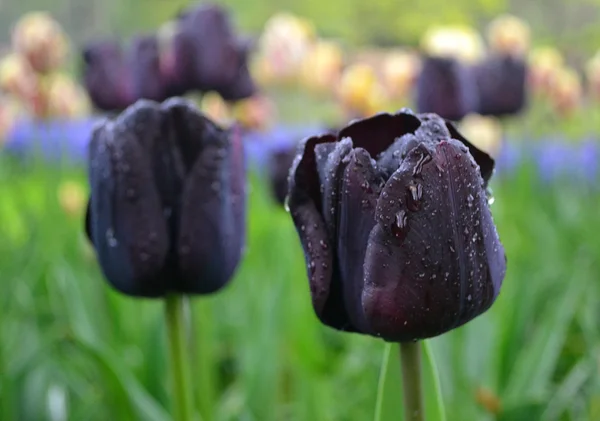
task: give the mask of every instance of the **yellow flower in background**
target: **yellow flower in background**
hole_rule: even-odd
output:
[[[490,117],[486,117],[476,114],[468,114],[461,122],[459,126],[460,133],[476,147],[486,152],[494,158],[498,157],[501,149],[503,133],[501,124],[496,118]]]
[[[87,201],[87,197],[84,189],[79,183],[72,181],[66,181],[61,183],[58,190],[58,200],[61,207],[67,215],[73,217],[80,216],[84,211]]]
[[[491,51],[503,54],[510,55],[514,57],[521,57],[525,56],[530,47],[531,33],[529,26],[524,20],[512,15],[505,14],[498,17],[489,24],[487,32],[487,36]]]
[[[540,47],[533,50],[529,56],[529,83],[535,92],[546,94],[549,93],[557,77],[558,71],[564,66],[564,59],[562,55],[556,48],[550,47]]]
[[[44,93],[47,99],[47,113],[46,117],[50,118],[69,119],[85,117],[91,113],[91,104],[86,92],[72,77],[62,73],[56,73],[46,77],[44,81]]]
[[[0,90],[9,94],[24,102],[29,101],[34,97],[39,89],[39,78],[27,61],[22,55],[14,53],[5,56],[0,61]]]
[[[230,126],[233,120],[230,108],[226,101],[216,92],[207,92],[202,98],[200,104],[200,109],[212,120],[225,127]]]
[[[555,80],[551,87],[550,96],[551,103],[556,113],[563,117],[568,115],[578,108],[581,103],[583,93],[582,82],[578,73],[573,69],[567,67],[563,67],[557,71]]]
[[[241,124],[242,127],[253,130],[266,130],[272,125],[275,118],[275,107],[271,100],[267,97],[262,95],[254,95],[253,97],[238,101],[231,107],[234,120]]]
[[[344,59],[342,49],[336,41],[318,40],[309,51],[303,62],[302,69],[302,78],[304,85],[310,89],[320,92],[332,92],[334,87],[338,83],[341,76]]]
[[[47,12],[36,11],[27,13],[17,21],[14,27],[12,35],[12,42],[14,51],[24,56],[36,72],[45,73],[60,68],[64,63],[69,49],[67,37],[61,25]]]
[[[343,108],[354,117],[369,115],[382,110],[386,102],[385,92],[381,84],[373,67],[364,63],[356,63],[346,68],[342,75],[338,89],[338,98]]]
[[[600,99],[600,50],[586,63],[585,71],[587,82],[587,88],[592,97],[593,97],[597,100]]]
[[[421,63],[419,57],[413,52],[399,50],[391,52],[385,57],[382,67],[383,77],[384,84],[389,96],[394,99],[405,99],[410,94],[421,68]]]
[[[483,57],[485,53],[485,48],[483,40],[479,33],[472,28],[464,26],[446,26],[444,27],[435,27],[428,30],[422,38],[421,45],[423,52],[432,57],[451,58],[470,64],[480,61]]]
[[[302,63],[308,53],[315,38],[315,29],[309,21],[288,13],[279,13],[270,18],[265,25],[263,33],[259,39],[257,59],[254,76],[262,83],[273,83],[295,81],[300,75]]]

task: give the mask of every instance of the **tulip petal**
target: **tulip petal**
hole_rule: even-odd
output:
[[[365,119],[355,121],[341,130],[338,135],[340,139],[348,137],[352,139],[355,148],[363,148],[368,151],[371,157],[375,158],[384,151],[398,138],[408,133],[413,133],[417,130],[421,123],[415,115],[408,112],[400,112],[394,115],[387,113],[381,113]]]
[[[318,137],[309,138],[303,141],[290,171],[289,184],[288,206],[302,245],[305,257],[313,306],[318,317],[325,323],[323,309],[329,296],[333,273],[333,264],[332,245],[328,237],[324,219],[320,216],[321,202],[322,204],[319,177],[316,160],[315,147],[320,144],[336,142],[335,136],[329,134]]]
[[[352,149],[352,141],[347,138],[333,144],[322,144],[315,146],[316,161],[322,193],[322,215],[326,224],[330,238],[336,238],[336,230],[337,226],[339,197],[344,169],[348,160],[348,156]],[[331,145],[334,145],[333,151],[329,152]],[[322,156],[327,156],[326,161],[322,160]]]
[[[370,235],[365,262],[365,285],[362,302],[372,333],[390,341],[407,341],[432,337],[464,324],[489,308],[497,296],[506,268],[505,255],[494,226],[478,167],[463,144],[454,140],[440,141],[434,148],[422,145],[412,150],[384,187],[378,201],[376,213],[377,224]]]
[[[243,219],[244,190],[243,181],[245,177],[244,167],[238,138],[225,131],[188,106],[181,105],[170,107],[171,116],[176,133],[175,138],[184,156],[197,154],[186,176],[181,195],[177,248],[178,264],[180,275],[178,290],[185,293],[207,294],[217,291],[226,285],[233,275],[240,258],[244,236],[244,229],[239,214],[241,209]],[[186,148],[192,152],[187,153]]]
[[[487,153],[479,149],[465,138],[461,134],[452,122],[447,121],[446,124],[452,138],[461,142],[469,149],[469,152],[479,167],[480,173],[484,181],[484,187],[486,187],[494,171],[495,165],[494,159]]]
[[[409,133],[395,140],[395,142],[386,150],[380,155],[377,161],[377,166],[383,178],[386,180],[398,169],[401,163],[405,158],[409,151],[418,145],[419,140],[414,134]]]
[[[169,249],[169,238],[158,193],[154,188],[153,176],[148,154],[141,146],[140,138],[115,122],[107,122],[93,132],[90,147],[89,177],[93,194],[90,201],[88,218],[91,236],[102,269],[109,282],[118,290],[128,295],[154,297],[163,295],[165,291],[164,277],[161,272]]]
[[[345,168],[339,200],[339,223],[337,239],[337,253],[340,277],[344,282],[342,288],[344,311],[348,316],[348,325],[332,326],[338,329],[366,333],[368,328],[361,303],[361,297],[364,285],[363,268],[369,235],[375,224],[375,210],[380,190],[380,178],[376,170],[373,166],[368,152],[360,147],[351,151],[349,163]]]
[[[158,40],[154,34],[135,37],[131,45],[129,61],[130,67],[132,74],[132,85],[134,98],[137,100],[142,98],[157,101],[163,101],[166,97],[165,87],[161,77]]]

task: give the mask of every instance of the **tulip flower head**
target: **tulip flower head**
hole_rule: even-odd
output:
[[[558,70],[564,66],[564,59],[561,53],[556,49],[552,47],[541,47],[533,50],[529,56],[529,75],[528,77],[529,83],[534,91],[539,94],[548,95],[558,75]]]
[[[468,114],[476,111],[478,106],[478,95],[476,83],[471,66],[482,59],[484,51],[483,41],[479,35],[470,28],[456,27],[443,27],[429,30],[425,35],[421,44],[424,55],[422,68],[417,81],[416,94],[416,102],[418,112],[435,113],[449,120],[458,121]]]
[[[581,79],[579,75],[574,69],[566,68],[562,68],[557,73],[556,79],[550,92],[550,99],[555,112],[561,116],[567,116],[580,106],[583,95],[583,91]]]
[[[385,92],[376,72],[373,67],[365,63],[356,63],[347,67],[343,72],[338,89],[338,97],[341,104],[348,114],[354,117],[360,117],[378,112],[382,109],[385,103]]]
[[[140,100],[120,114],[116,119],[103,122],[92,133],[89,155],[89,176],[91,191],[86,218],[86,232],[96,251],[101,268],[108,282],[119,291],[127,295],[141,297],[161,297],[168,293],[207,294],[223,288],[231,278],[240,260],[245,240],[245,165],[241,140],[235,131],[224,130],[202,115],[191,103],[174,97],[161,104],[146,100]]]
[[[125,56],[117,40],[110,39],[96,41],[85,46],[82,52],[83,62],[83,83],[94,106],[103,111],[122,111],[135,101],[131,72],[126,62]]]
[[[265,84],[293,81],[299,77],[303,62],[309,53],[315,34],[314,28],[308,21],[288,13],[278,13],[270,18],[265,25],[259,44],[257,77]]]
[[[0,61],[0,90],[1,90],[17,98],[24,103],[30,101],[39,93],[40,85],[38,76],[25,58],[21,55],[13,53],[3,57]]]
[[[447,58],[452,58],[464,63],[472,64],[480,60],[484,56],[485,48],[483,40],[479,34],[471,28],[459,26],[450,26],[446,27],[435,27],[428,30],[425,34],[421,42],[421,49],[429,57]]]
[[[57,69],[63,65],[68,52],[68,43],[66,35],[58,22],[52,18],[52,16],[46,12],[31,12],[24,15],[15,25],[12,36],[13,49],[18,53],[23,55],[35,71],[41,73],[46,73]]]
[[[403,110],[396,114],[379,114],[366,119],[353,121],[336,135],[325,135],[309,138],[303,142],[290,172],[288,206],[305,253],[311,296],[316,314],[323,323],[338,330],[367,334],[391,341],[411,341],[436,336],[462,325],[486,311],[498,296],[505,273],[506,259],[490,212],[486,188],[493,171],[494,161],[468,141],[449,123],[432,114],[418,115]]]
[[[404,51],[395,51],[387,56],[384,61],[382,69],[384,84],[391,97],[397,99],[406,99],[409,95],[415,83],[420,71],[421,64],[418,56],[410,52]]]
[[[337,85],[342,74],[343,60],[343,53],[341,48],[336,42],[332,41],[318,40],[310,49],[302,63],[302,79],[307,88],[322,93],[327,92],[331,93],[333,87]]]
[[[490,48],[494,53],[519,58],[525,57],[529,49],[531,36],[530,29],[526,22],[519,18],[511,15],[502,15],[493,20],[488,27],[487,36]]]

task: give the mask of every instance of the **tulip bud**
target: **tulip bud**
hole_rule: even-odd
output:
[[[16,24],[13,31],[12,40],[14,50],[25,57],[31,66],[36,72],[45,73],[56,70],[63,65],[68,51],[68,43],[66,35],[59,23],[54,20],[48,12],[31,12],[24,15]]]
[[[248,68],[249,44],[236,36],[226,10],[216,5],[203,5],[185,13],[178,21],[178,30],[176,40],[176,55],[188,55],[186,66],[190,66],[187,77],[190,79],[189,86],[203,92],[214,90],[227,100],[237,100],[246,98],[254,94],[255,87]]]
[[[94,106],[103,111],[121,111],[134,102],[134,96],[132,76],[129,68],[126,64],[121,48],[118,42],[114,40],[100,40],[85,46],[82,52],[83,62],[83,83]]]
[[[307,88],[317,92],[331,92],[333,86],[336,86],[341,76],[343,63],[343,54],[339,45],[332,41],[328,41],[320,40],[315,43],[309,51],[302,64],[302,79]]]
[[[0,90],[1,90],[17,98],[23,102],[31,101],[39,92],[40,87],[39,78],[36,74],[33,69],[24,57],[18,54],[11,54],[4,57],[0,61]]]
[[[395,99],[406,99],[409,95],[415,83],[420,71],[421,64],[419,58],[413,53],[403,51],[399,51],[390,54],[386,57],[383,66],[383,78],[386,89],[391,97]]]
[[[446,119],[458,121],[468,114],[477,110],[479,98],[472,68],[473,64],[481,60],[484,52],[483,42],[480,36],[470,28],[456,27],[442,27],[429,30],[425,35],[421,44],[422,50],[425,55],[420,75],[417,82],[416,105],[419,112],[435,113]]]
[[[451,124],[432,114],[415,115],[406,110],[394,115],[382,114],[352,122],[337,134],[309,138],[303,142],[290,173],[288,205],[305,253],[310,289],[315,312],[324,324],[340,330],[372,335],[390,341],[410,341],[436,336],[460,326],[486,311],[497,297],[505,274],[506,258],[490,212],[486,188],[493,171],[494,161],[464,138]]]
[[[133,96],[135,100],[142,99],[148,99],[161,102],[167,98],[167,88],[161,72],[160,63],[160,53],[158,39],[155,35],[139,35],[133,38],[128,59],[128,64],[131,71],[131,76]]]
[[[161,297],[168,293],[207,294],[223,288],[232,276],[240,260],[245,240],[245,169],[243,148],[239,134],[222,129],[206,118],[189,102],[174,97],[161,104],[141,99],[114,120],[102,123],[93,132],[90,145],[89,174],[91,193],[86,220],[86,232],[95,248],[102,271],[110,284],[124,294],[142,297]]]
[[[554,48],[550,47],[541,47],[533,50],[529,57],[529,70],[528,81],[534,91],[538,93],[548,94],[556,80],[557,74],[557,70],[562,68],[564,64],[564,59],[560,52]]]
[[[365,63],[356,63],[346,68],[343,73],[338,90],[338,96],[342,105],[351,116],[365,116],[380,111],[385,101],[385,96],[383,88],[373,67]]]
[[[577,108],[578,108],[581,103],[583,92],[582,85],[580,77],[575,70],[568,68],[562,68],[557,72],[555,81],[550,92],[550,97],[551,103],[556,113],[562,116],[567,116]]]
[[[288,13],[280,13],[271,17],[264,26],[263,33],[259,41],[259,53],[258,78],[264,83],[288,82],[296,80],[300,74],[302,63],[309,53],[314,35],[314,29],[309,22]]]
[[[527,100],[527,69],[525,61],[521,58],[508,55],[496,55],[487,58],[473,68],[478,91],[478,103],[477,112],[482,115],[489,115],[498,117],[518,114],[525,108]]]

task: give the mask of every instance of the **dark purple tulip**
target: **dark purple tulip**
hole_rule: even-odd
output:
[[[481,63],[474,67],[475,78],[477,83],[479,95],[479,104],[478,113],[482,115],[489,115],[498,117],[517,114],[523,110],[526,105],[526,92],[527,70],[526,63],[521,59],[514,58],[510,56],[491,56]]]
[[[103,273],[111,285],[124,294],[143,297],[160,297],[170,292],[193,294],[208,294],[223,288],[232,276],[240,260],[245,240],[245,161],[241,139],[237,134],[222,129],[205,117],[190,103],[175,97],[161,104],[141,99],[112,121],[107,121],[95,129],[90,140],[89,173],[91,193],[86,220],[86,231],[96,250]]]
[[[94,106],[103,111],[121,111],[135,101],[130,70],[126,64],[122,50],[118,42],[114,40],[102,40],[86,45],[82,51],[83,65],[83,83]]]
[[[161,72],[158,40],[155,35],[141,35],[134,38],[130,47],[129,62],[132,78],[133,91],[135,99],[147,99],[160,102],[167,99],[166,87]]]
[[[444,118],[454,121],[459,121],[468,114],[476,111],[478,101],[476,85],[471,70],[455,59],[435,57],[424,57],[422,68],[416,83],[416,105],[419,113],[435,113]]]
[[[379,114],[367,119],[354,121],[335,135],[306,138],[290,172],[288,205],[305,253],[311,294],[315,311],[322,322],[336,329],[381,337],[389,341],[408,341],[436,336],[464,324],[487,310],[497,297],[505,273],[506,259],[489,209],[486,187],[494,166],[493,160],[464,139],[451,124],[432,114],[413,115],[409,110],[393,114]]]
[[[248,54],[248,48],[246,43],[241,41],[234,32],[227,13],[222,7],[215,5],[201,5],[180,15],[178,22],[178,34],[175,40],[177,54],[191,57],[189,74],[190,82],[194,88],[201,91],[215,91],[228,100],[237,100],[249,97],[255,92],[255,86],[250,76],[247,64]]]

